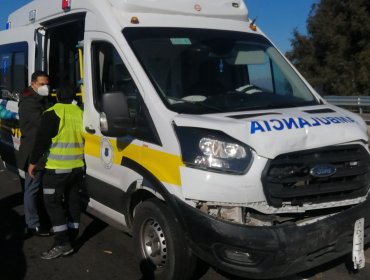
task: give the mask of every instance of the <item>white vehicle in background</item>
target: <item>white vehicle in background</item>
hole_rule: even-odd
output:
[[[79,90],[84,110],[86,177],[85,187],[87,210],[132,234],[142,263],[153,270],[156,279],[190,279],[199,258],[219,269],[235,275],[257,279],[287,276],[312,268],[352,252],[355,269],[365,266],[364,246],[370,242],[369,159],[367,126],[359,116],[325,102],[300,75],[257,27],[249,20],[246,6],[242,0],[59,0],[34,0],[9,16],[8,28],[0,33],[0,84],[3,101],[17,111],[15,96],[29,83],[30,76],[35,69],[48,71],[53,89],[68,81]],[[16,121],[10,123],[1,121],[1,156],[9,168],[17,169],[15,160],[20,136]]]

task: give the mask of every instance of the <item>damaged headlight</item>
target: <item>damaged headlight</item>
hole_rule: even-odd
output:
[[[190,127],[175,127],[176,132],[180,143],[183,161],[187,166],[197,168],[206,169],[214,171],[238,174],[242,174],[246,173],[252,160],[252,154],[251,150],[248,146],[241,142],[220,131]]]

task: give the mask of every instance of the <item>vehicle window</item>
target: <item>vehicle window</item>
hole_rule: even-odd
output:
[[[27,82],[28,72],[27,66],[28,52],[28,44],[25,42],[19,42],[0,46],[0,81],[1,99],[11,100],[18,101],[20,92],[27,86],[28,80]]]
[[[48,40],[50,50],[48,58],[48,70],[50,77],[50,83],[53,88],[57,88],[64,84],[69,84],[74,86],[77,90],[80,78],[78,48],[79,42],[83,41],[84,37],[84,20],[80,20],[74,21],[54,27],[48,28],[46,34]],[[41,54],[37,59],[41,65]]]
[[[260,64],[251,64],[247,65],[247,69],[249,77],[250,84],[254,85],[262,90],[269,92],[273,92],[278,95],[284,95],[289,96],[293,95],[292,87],[289,81],[288,81],[279,67],[267,57],[266,58],[265,62]]]
[[[98,112],[101,112],[101,104],[102,96],[106,93],[123,92],[127,97],[129,112],[132,119],[136,126],[132,133],[134,137],[148,142],[159,143],[159,139],[156,132],[152,121],[138,89],[131,75],[113,45],[107,42],[102,41],[92,42],[93,79],[94,97],[94,104]]]
[[[215,112],[227,112],[269,108],[277,108],[317,105],[318,102],[302,80],[269,41],[260,35],[242,32],[184,28],[172,28],[140,27],[130,28],[123,29],[124,35],[166,106],[171,110],[180,113],[186,113],[201,114]]]

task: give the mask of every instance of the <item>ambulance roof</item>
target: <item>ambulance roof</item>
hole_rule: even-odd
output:
[[[228,18],[245,21],[247,18],[248,12],[243,0],[171,0],[108,0],[114,6],[129,12],[156,13],[163,14],[178,14],[202,16],[218,18]]]
[[[9,15],[8,23],[12,28],[26,25],[45,20],[63,14],[77,10],[81,11],[88,10],[100,10],[99,7],[108,5],[112,8],[120,10],[124,12],[135,13],[170,14],[176,14],[229,19],[245,21],[248,15],[247,8],[243,0],[153,0],[85,0],[81,1],[75,0],[34,0]],[[62,5],[67,5],[67,9],[63,9]]]

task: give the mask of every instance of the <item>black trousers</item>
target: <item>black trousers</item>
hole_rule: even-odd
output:
[[[51,221],[54,233],[55,245],[60,245],[69,242],[68,230],[71,229],[78,230],[80,221],[80,216],[81,212],[79,191],[82,183],[84,172],[83,168],[76,168],[74,169],[61,171],[57,170],[46,169],[43,178],[43,194],[45,206]]]

